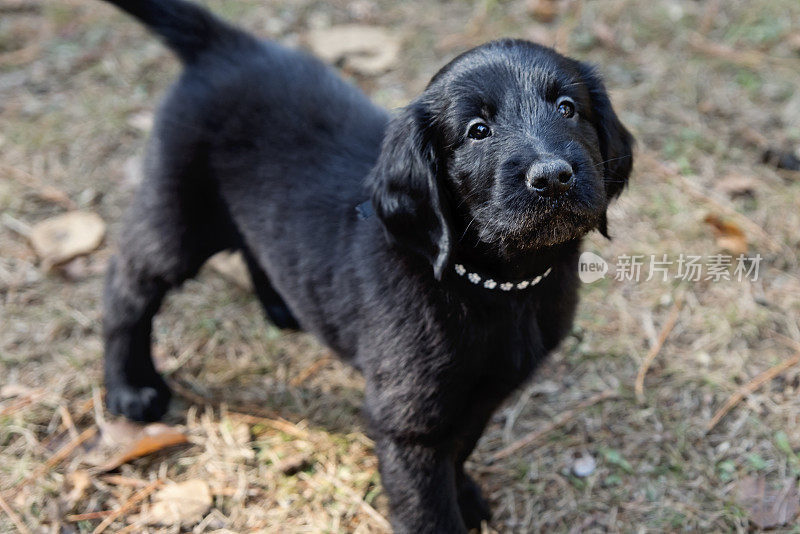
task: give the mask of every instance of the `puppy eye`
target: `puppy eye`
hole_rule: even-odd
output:
[[[472,139],[479,140],[483,139],[491,135],[491,130],[487,124],[480,122],[476,122],[469,127],[468,133],[468,137]]]
[[[574,117],[575,113],[576,113],[574,101],[568,97],[561,97],[557,102],[557,107],[560,114],[564,117],[568,119]]]

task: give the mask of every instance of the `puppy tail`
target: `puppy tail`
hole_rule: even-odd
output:
[[[190,64],[207,54],[237,48],[244,44],[254,44],[254,38],[217,18],[201,7],[183,0],[105,0],[138,19],[153,32],[162,38],[168,47],[176,53],[183,63]]]

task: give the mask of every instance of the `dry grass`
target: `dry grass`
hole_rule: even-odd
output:
[[[720,249],[704,218],[709,213],[729,217],[746,231],[751,251],[765,257],[759,282],[679,283],[602,281],[585,287],[576,329],[533,382],[514,396],[494,418],[470,464],[494,505],[496,532],[673,531],[745,531],[753,526],[736,495],[737,482],[756,474],[775,487],[800,476],[800,366],[789,367],[745,395],[709,433],[705,431],[715,412],[749,380],[794,355],[800,338],[800,209],[800,177],[759,163],[763,146],[800,146],[800,4],[792,0],[558,2],[558,15],[552,23],[536,22],[523,1],[494,2],[288,1],[254,2],[213,0],[213,9],[261,34],[294,44],[307,28],[357,21],[391,26],[405,35],[401,65],[383,77],[357,80],[375,99],[390,107],[403,104],[447,60],[467,47],[497,36],[514,35],[557,44],[561,50],[600,64],[622,117],[639,138],[639,157],[632,186],[611,212],[612,243],[593,235],[587,246],[609,259],[621,254],[714,254]],[[121,211],[131,198],[130,159],[141,152],[146,135],[132,118],[152,111],[160,94],[177,71],[177,64],[155,40],[114,10],[91,0],[17,1],[0,15],[0,362],[3,389],[0,404],[0,531],[91,532],[107,515],[70,523],[68,516],[128,507],[109,523],[109,531],[142,531],[135,518],[150,506],[150,495],[133,502],[131,497],[155,481],[206,480],[213,493],[213,508],[193,531],[274,532],[384,532],[385,503],[371,449],[360,422],[361,378],[334,360],[312,367],[329,353],[305,335],[283,335],[264,321],[254,298],[208,272],[168,299],[155,327],[158,360],[183,390],[167,419],[188,435],[191,444],[124,464],[113,477],[93,472],[82,489],[75,473],[87,471],[86,459],[102,452],[98,441],[110,423],[99,407],[101,346],[99,337],[102,266],[112,249]],[[63,209],[64,198],[75,205],[98,212],[109,223],[112,239],[71,275],[43,273],[20,230]],[[641,403],[633,394],[638,371],[679,298],[683,305],[644,378]],[[735,173],[752,181],[753,196],[731,199],[717,191],[717,182]],[[597,459],[597,469],[586,479],[572,475],[573,459],[587,453]],[[496,453],[544,427],[550,430],[494,461]],[[609,389],[617,394],[569,413],[583,401]]]

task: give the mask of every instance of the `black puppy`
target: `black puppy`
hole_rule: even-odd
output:
[[[365,415],[375,441],[395,532],[458,533],[477,526],[490,514],[477,486],[462,469],[494,409],[525,380],[570,329],[577,300],[577,262],[582,235],[596,228],[604,232],[606,205],[623,189],[631,168],[631,136],[616,117],[603,86],[593,69],[544,47],[520,40],[497,40],[462,54],[442,69],[418,98],[392,118],[316,58],[253,38],[182,0],[109,0],[145,23],[175,51],[186,67],[160,110],[149,149],[145,177],[108,274],[105,302],[106,381],[108,410],[139,420],[154,420],[165,414],[170,394],[150,359],[151,322],[165,293],[195,274],[209,255],[224,249],[242,249],[266,313],[278,325],[311,331],[366,375]]]

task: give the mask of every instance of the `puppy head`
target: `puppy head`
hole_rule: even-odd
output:
[[[621,193],[631,171],[633,138],[617,118],[600,79],[591,67],[560,55],[550,49],[524,41],[504,40],[489,43],[459,56],[437,73],[421,96],[401,111],[388,127],[380,155],[370,178],[373,204],[387,231],[398,243],[427,257],[439,279],[447,266],[454,246],[470,246],[470,242],[455,243],[467,234],[508,258],[575,239],[596,228],[605,233],[605,214],[609,201]]]

